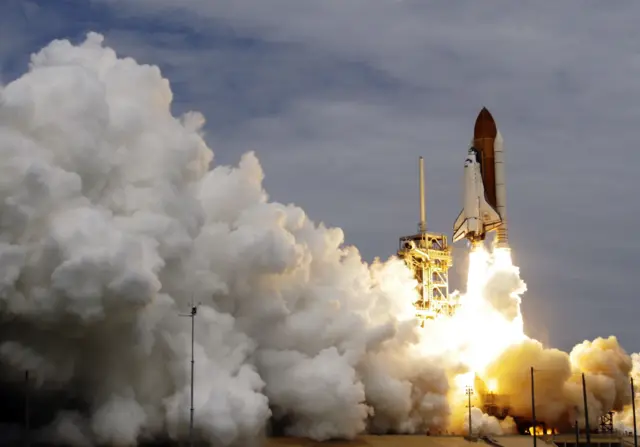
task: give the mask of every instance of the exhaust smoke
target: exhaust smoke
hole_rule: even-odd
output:
[[[432,321],[421,328],[412,316],[416,282],[402,261],[394,257],[366,265],[355,248],[343,246],[343,231],[311,222],[299,207],[271,202],[261,185],[264,175],[254,152],[243,155],[237,167],[210,166],[214,156],[202,137],[203,116],[193,111],[177,118],[171,115],[172,91],[157,67],[142,65],[104,46],[102,36],[91,32],[80,45],[55,40],[32,57],[28,73],[0,89],[0,373],[3,380],[18,384],[29,369],[35,394],[61,393],[73,398],[70,405],[53,405],[53,417],[38,435],[79,447],[99,443],[130,445],[153,438],[187,438],[189,419],[191,325],[179,316],[193,301],[201,303],[195,326],[195,425],[197,438],[226,446],[248,445],[268,432],[271,420],[288,434],[321,440],[354,437],[360,433],[467,432],[464,386],[485,382],[507,397],[514,413],[526,416],[529,408],[522,392],[530,366],[557,371],[540,378],[540,415],[550,423],[570,413],[580,396],[578,373],[588,374],[590,415],[624,407],[631,398],[624,385],[633,365],[614,337],[582,343],[569,354],[546,348],[523,334],[520,298],[526,288],[506,249],[471,253],[468,283],[461,310],[453,318]],[[513,419],[498,420],[474,408],[471,418],[474,429],[493,434],[514,431]]]

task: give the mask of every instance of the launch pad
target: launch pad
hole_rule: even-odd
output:
[[[475,247],[483,243],[488,232],[496,231],[496,247],[508,248],[503,140],[491,113],[483,107],[475,121],[474,134],[465,164],[463,208],[453,224],[452,244],[466,237]],[[459,305],[458,299],[449,295],[448,271],[452,265],[452,254],[445,234],[427,232],[425,205],[423,157],[419,158],[420,222],[417,234],[400,237],[398,255],[412,271],[417,282],[418,299],[414,303],[417,318],[423,320],[454,315]]]
[[[423,158],[420,156],[419,163],[420,217],[420,221],[417,234],[400,237],[399,242],[398,256],[404,260],[406,264],[412,271],[417,282],[418,299],[414,303],[416,317],[423,321],[443,316],[452,316],[459,305],[458,300],[449,296],[449,277],[448,272],[452,264],[452,258],[451,249],[448,243],[446,234],[427,232],[424,193],[424,175]]]

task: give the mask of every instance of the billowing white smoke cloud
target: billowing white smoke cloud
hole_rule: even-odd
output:
[[[519,276],[519,269],[513,266],[507,266],[493,272],[489,277],[483,291],[483,298],[509,322],[522,317],[520,308],[521,300],[520,295],[526,291],[526,286]]]
[[[431,322],[421,330],[412,318],[416,282],[400,259],[364,264],[355,248],[343,246],[343,232],[312,223],[299,207],[270,202],[262,187],[263,173],[255,154],[246,153],[235,168],[220,166],[210,170],[213,154],[200,135],[204,117],[192,111],[177,119],[170,114],[172,92],[156,67],[141,65],[103,46],[101,35],[91,33],[80,46],[57,40],[32,57],[29,72],[0,90],[0,379],[19,380],[28,369],[38,390],[63,391],[82,402],[73,408],[60,408],[44,436],[78,446],[105,444],[129,445],[156,437],[184,438],[188,433],[190,394],[190,321],[178,315],[189,311],[191,302],[201,303],[196,319],[195,424],[197,437],[225,446],[247,446],[268,431],[270,417],[292,434],[322,440],[334,437],[350,438],[361,432],[466,432],[464,394],[448,386],[457,374],[470,370],[498,379],[499,391],[511,399],[512,414],[527,415],[526,378],[520,377],[524,365],[552,365],[560,372],[539,386],[554,391],[539,413],[553,421],[566,416],[568,407],[579,400],[576,372],[588,373],[593,413],[626,404],[625,380],[631,365],[615,339],[601,339],[578,346],[570,355],[547,349],[523,336],[519,296],[526,288],[509,260],[473,260],[479,268],[457,317]],[[479,434],[513,433],[513,420],[499,421],[473,409],[472,423]]]
[[[517,433],[516,425],[514,419],[508,415],[504,420],[499,420],[495,417],[483,413],[479,408],[473,407],[471,410],[471,424],[473,429],[473,433],[477,436],[502,435],[513,434]],[[463,426],[463,431],[468,433],[469,422],[468,418],[465,418]]]
[[[0,316],[2,323],[0,366],[5,377],[17,379],[28,369],[39,388],[73,390],[89,408],[59,413],[48,435],[77,446],[100,442],[124,445],[161,435],[184,437],[188,430],[190,322],[177,314],[188,311],[191,300],[202,303],[196,318],[195,426],[199,437],[225,445],[246,445],[264,432],[271,414],[287,420],[288,432],[320,439],[354,436],[365,429],[411,431],[448,425],[447,379],[443,371],[413,348],[418,339],[414,322],[408,321],[415,282],[400,260],[366,266],[354,248],[342,248],[343,232],[311,223],[300,208],[268,202],[262,187],[263,172],[254,154],[244,154],[237,168],[209,167],[213,155],[199,134],[204,118],[195,112],[177,119],[170,114],[171,89],[156,67],[141,65],[102,46],[102,36],[91,33],[80,46],[57,40],[32,57],[29,71],[0,91]]]
[[[592,342],[586,341],[578,345],[568,354],[559,350],[544,348],[541,343],[534,340],[527,340],[519,344],[508,347],[487,369],[486,376],[499,383],[498,398],[508,401],[512,414],[529,418],[531,414],[531,402],[530,394],[522,390],[530,390],[531,384],[530,367],[534,369],[536,400],[536,416],[550,426],[565,428],[576,419],[582,420],[584,416],[583,394],[581,375],[585,375],[590,423],[595,427],[599,417],[609,411],[620,411],[630,401],[630,391],[628,379],[631,368],[631,360],[627,353],[620,347],[616,338],[612,336],[607,338],[598,338]]]

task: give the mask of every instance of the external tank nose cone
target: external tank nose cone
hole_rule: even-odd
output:
[[[474,139],[489,138],[494,139],[497,135],[497,129],[495,121],[491,114],[484,106],[477,117],[474,128]]]

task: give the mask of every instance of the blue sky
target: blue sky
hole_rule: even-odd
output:
[[[508,212],[514,257],[529,288],[522,301],[528,334],[565,350],[583,339],[617,334],[628,351],[639,350],[637,316],[640,310],[635,277],[640,260],[638,183],[640,102],[640,32],[637,27],[640,4],[628,0],[605,4],[597,1],[534,2],[485,1],[433,2],[422,0],[141,0],[5,0],[0,7],[0,79],[6,84],[28,68],[29,55],[56,37],[80,41],[88,31],[100,32],[119,54],[159,66],[173,87],[175,113],[198,109],[207,116],[206,137],[218,163],[236,163],[243,152],[255,149],[266,171],[265,185],[273,200],[300,204],[313,219],[344,228],[348,242],[357,245],[366,259],[393,254],[399,236],[415,231],[418,216],[415,161],[422,154],[426,159],[429,229],[449,233],[461,206],[462,168],[476,115],[483,105],[491,110],[505,138]],[[464,270],[463,257],[457,257],[454,278]]]

